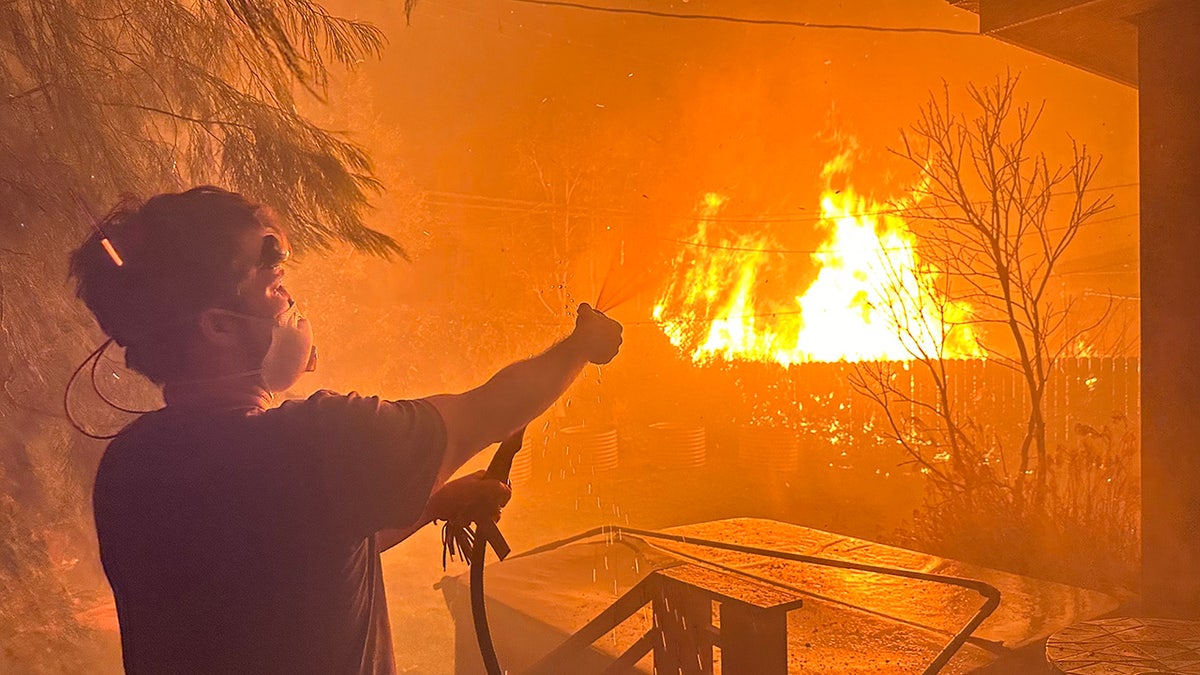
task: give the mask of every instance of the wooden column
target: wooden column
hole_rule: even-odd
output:
[[[728,675],[786,675],[788,671],[787,652],[787,612],[773,609],[767,609],[735,601],[725,601],[720,606],[720,636],[722,673]]]
[[[659,594],[653,599],[653,613],[656,626],[661,633],[653,648],[656,675],[709,675],[713,674],[712,599],[689,584],[664,576],[660,580]]]
[[[1200,1],[1170,0],[1137,17],[1139,66],[1141,259],[1143,598],[1148,612],[1163,616],[1194,617],[1200,614],[1200,47]]]
[[[788,675],[787,613],[802,606],[803,600],[797,593],[735,574],[689,564],[684,564],[654,572],[662,590],[662,601],[655,603],[656,624],[662,629],[661,646],[656,646],[654,654],[656,675],[672,675],[676,673],[711,673],[713,669],[713,646],[719,646],[721,671],[724,675]],[[711,624],[713,602],[719,605],[720,628],[716,631]]]

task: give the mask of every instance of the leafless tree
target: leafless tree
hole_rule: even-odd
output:
[[[552,319],[562,319],[569,307],[580,301],[593,301],[605,270],[596,268],[596,256],[590,248],[596,245],[605,227],[619,218],[615,200],[623,193],[622,182],[628,175],[615,167],[629,168],[632,163],[617,155],[617,147],[629,141],[618,131],[600,126],[586,117],[587,112],[565,107],[548,111],[537,118],[524,141],[518,145],[519,179],[530,187],[536,203],[528,211],[532,225],[546,232],[547,249],[539,251],[524,272],[534,285],[548,277],[555,280],[554,289],[537,288],[537,298]],[[581,263],[587,265],[586,277],[578,267]]]
[[[984,486],[999,488],[1018,515],[1047,498],[1048,441],[1045,414],[1046,389],[1058,362],[1103,321],[1103,317],[1080,321],[1074,298],[1061,297],[1052,281],[1062,260],[1084,225],[1110,206],[1111,196],[1090,197],[1100,160],[1072,138],[1072,160],[1056,166],[1031,144],[1043,108],[1017,102],[1018,77],[1008,75],[985,87],[969,86],[970,113],[959,112],[952,104],[948,86],[930,97],[894,154],[911,164],[920,176],[912,201],[900,207],[916,236],[922,266],[916,283],[935,287],[913,289],[911,281],[892,279],[887,313],[913,356],[905,371],[896,364],[862,364],[854,377],[855,388],[882,407],[890,435],[942,487],[961,492]],[[946,343],[970,329],[984,358],[1016,373],[1027,403],[1020,431],[1012,435],[969,410],[952,396]],[[921,291],[923,305],[913,305],[912,292]]]

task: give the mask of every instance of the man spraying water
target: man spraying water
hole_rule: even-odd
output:
[[[290,248],[269,210],[233,192],[206,187],[117,206],[71,257],[77,291],[108,336],[125,349],[127,365],[161,386],[166,407],[141,417],[114,437],[95,477],[94,508],[102,561],[116,600],[127,673],[257,673],[384,674],[395,673],[379,555],[433,519],[466,504],[487,504],[496,514],[511,494],[505,484],[479,473],[447,483],[446,479],[476,453],[516,432],[549,407],[589,363],[604,364],[616,356],[622,340],[620,324],[581,304],[574,331],[541,355],[505,367],[484,384],[464,393],[401,402],[323,391],[273,408],[273,396],[292,386],[317,360],[310,324],[281,283]]]

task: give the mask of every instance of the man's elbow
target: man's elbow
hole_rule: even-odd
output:
[[[441,414],[446,431],[447,441],[447,454],[456,457],[461,457],[463,462],[491,445],[503,441],[511,430],[506,430],[504,420],[477,396],[470,392],[464,394],[436,396],[429,399]]]

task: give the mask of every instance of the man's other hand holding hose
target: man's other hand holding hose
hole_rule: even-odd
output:
[[[480,470],[447,483],[431,495],[421,521],[425,523],[437,520],[463,524],[488,520],[495,522],[500,521],[501,510],[510,501],[512,490],[506,482],[487,476],[486,470]]]

